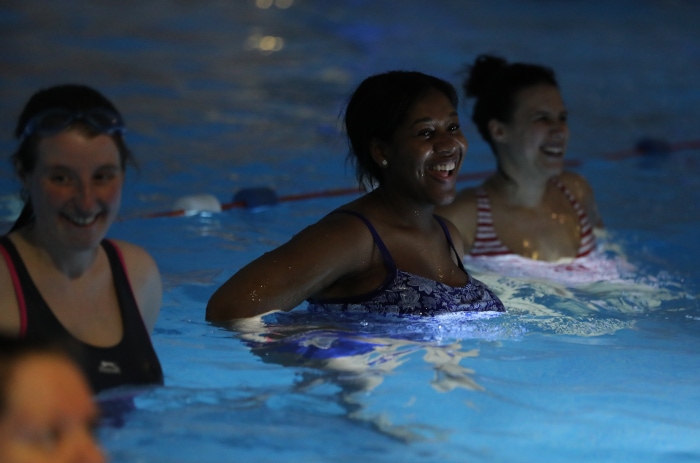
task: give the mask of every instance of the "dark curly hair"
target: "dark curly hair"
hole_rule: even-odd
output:
[[[472,119],[482,137],[494,149],[494,144],[488,129],[488,122],[493,119],[506,123],[511,122],[515,109],[517,95],[521,90],[540,84],[548,84],[559,88],[554,72],[551,68],[535,64],[519,63],[509,63],[503,58],[487,54],[483,54],[478,56],[473,64],[465,66],[465,72],[469,74],[462,84],[466,97],[476,99],[473,109]]]
[[[348,161],[355,166],[356,176],[360,185],[366,187],[381,185],[383,181],[382,169],[375,163],[371,155],[370,148],[373,139],[389,142],[396,129],[403,121],[414,105],[432,89],[442,92],[454,106],[458,107],[458,94],[451,84],[441,79],[415,71],[392,71],[368,77],[359,85],[350,98],[344,112],[344,124],[349,146]]]

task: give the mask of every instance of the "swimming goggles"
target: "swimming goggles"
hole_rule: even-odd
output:
[[[115,112],[105,108],[96,108],[85,111],[80,111],[70,110],[63,108],[53,108],[40,112],[29,120],[25,127],[20,140],[35,134],[46,136],[61,132],[75,122],[79,120],[84,122],[94,129],[101,133],[105,133],[111,135],[117,133],[123,133],[126,129],[123,120],[120,115]]]

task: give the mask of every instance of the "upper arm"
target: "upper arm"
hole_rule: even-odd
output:
[[[10,336],[17,336],[20,331],[20,322],[19,309],[10,271],[4,258],[0,255],[0,332]]]
[[[371,234],[359,232],[364,226],[359,220],[339,214],[327,217],[303,230],[286,243],[256,259],[242,268],[217,289],[209,301],[206,312],[207,320],[222,321],[259,315],[275,310],[290,310],[344,276],[359,271],[363,262],[368,263],[368,257],[358,250],[363,248],[372,250]]]
[[[458,194],[454,201],[450,204],[436,209],[436,214],[445,218],[455,226],[464,248],[464,254],[468,253],[472,246],[475,238],[477,219],[477,205],[475,189],[465,189]]]
[[[162,282],[160,273],[154,259],[141,247],[122,241],[116,241],[122,253],[130,283],[143,320],[149,332],[152,332],[157,320],[160,311],[162,299]]]

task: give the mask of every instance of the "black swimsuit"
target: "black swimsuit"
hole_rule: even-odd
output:
[[[119,305],[123,328],[123,338],[113,347],[98,347],[79,341],[70,334],[56,317],[41,295],[31,278],[17,250],[6,235],[0,238],[0,254],[4,255],[11,274],[20,311],[21,324],[20,337],[25,338],[48,337],[60,339],[68,344],[69,351],[74,352],[95,393],[105,389],[123,385],[163,384],[163,375],[160,363],[151,342],[149,334],[144,324],[129,282],[120,251],[112,241],[103,240],[101,244],[108,256]]]

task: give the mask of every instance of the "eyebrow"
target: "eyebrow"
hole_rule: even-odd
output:
[[[543,107],[536,107],[531,110],[531,112],[536,113],[567,113],[570,111],[567,109],[560,110]]]
[[[44,169],[63,169],[72,171],[77,170],[70,166],[65,164],[58,163],[56,164],[47,164]],[[121,166],[117,163],[106,163],[101,165],[97,166],[95,170],[106,169],[104,168],[113,169],[121,169]]]
[[[429,117],[423,117],[425,118],[420,118],[413,121],[410,125],[411,127],[417,124],[426,122],[430,122],[434,120],[433,118]],[[453,111],[453,112],[449,114],[449,117],[453,117],[457,116],[458,118],[458,113],[457,111]]]

